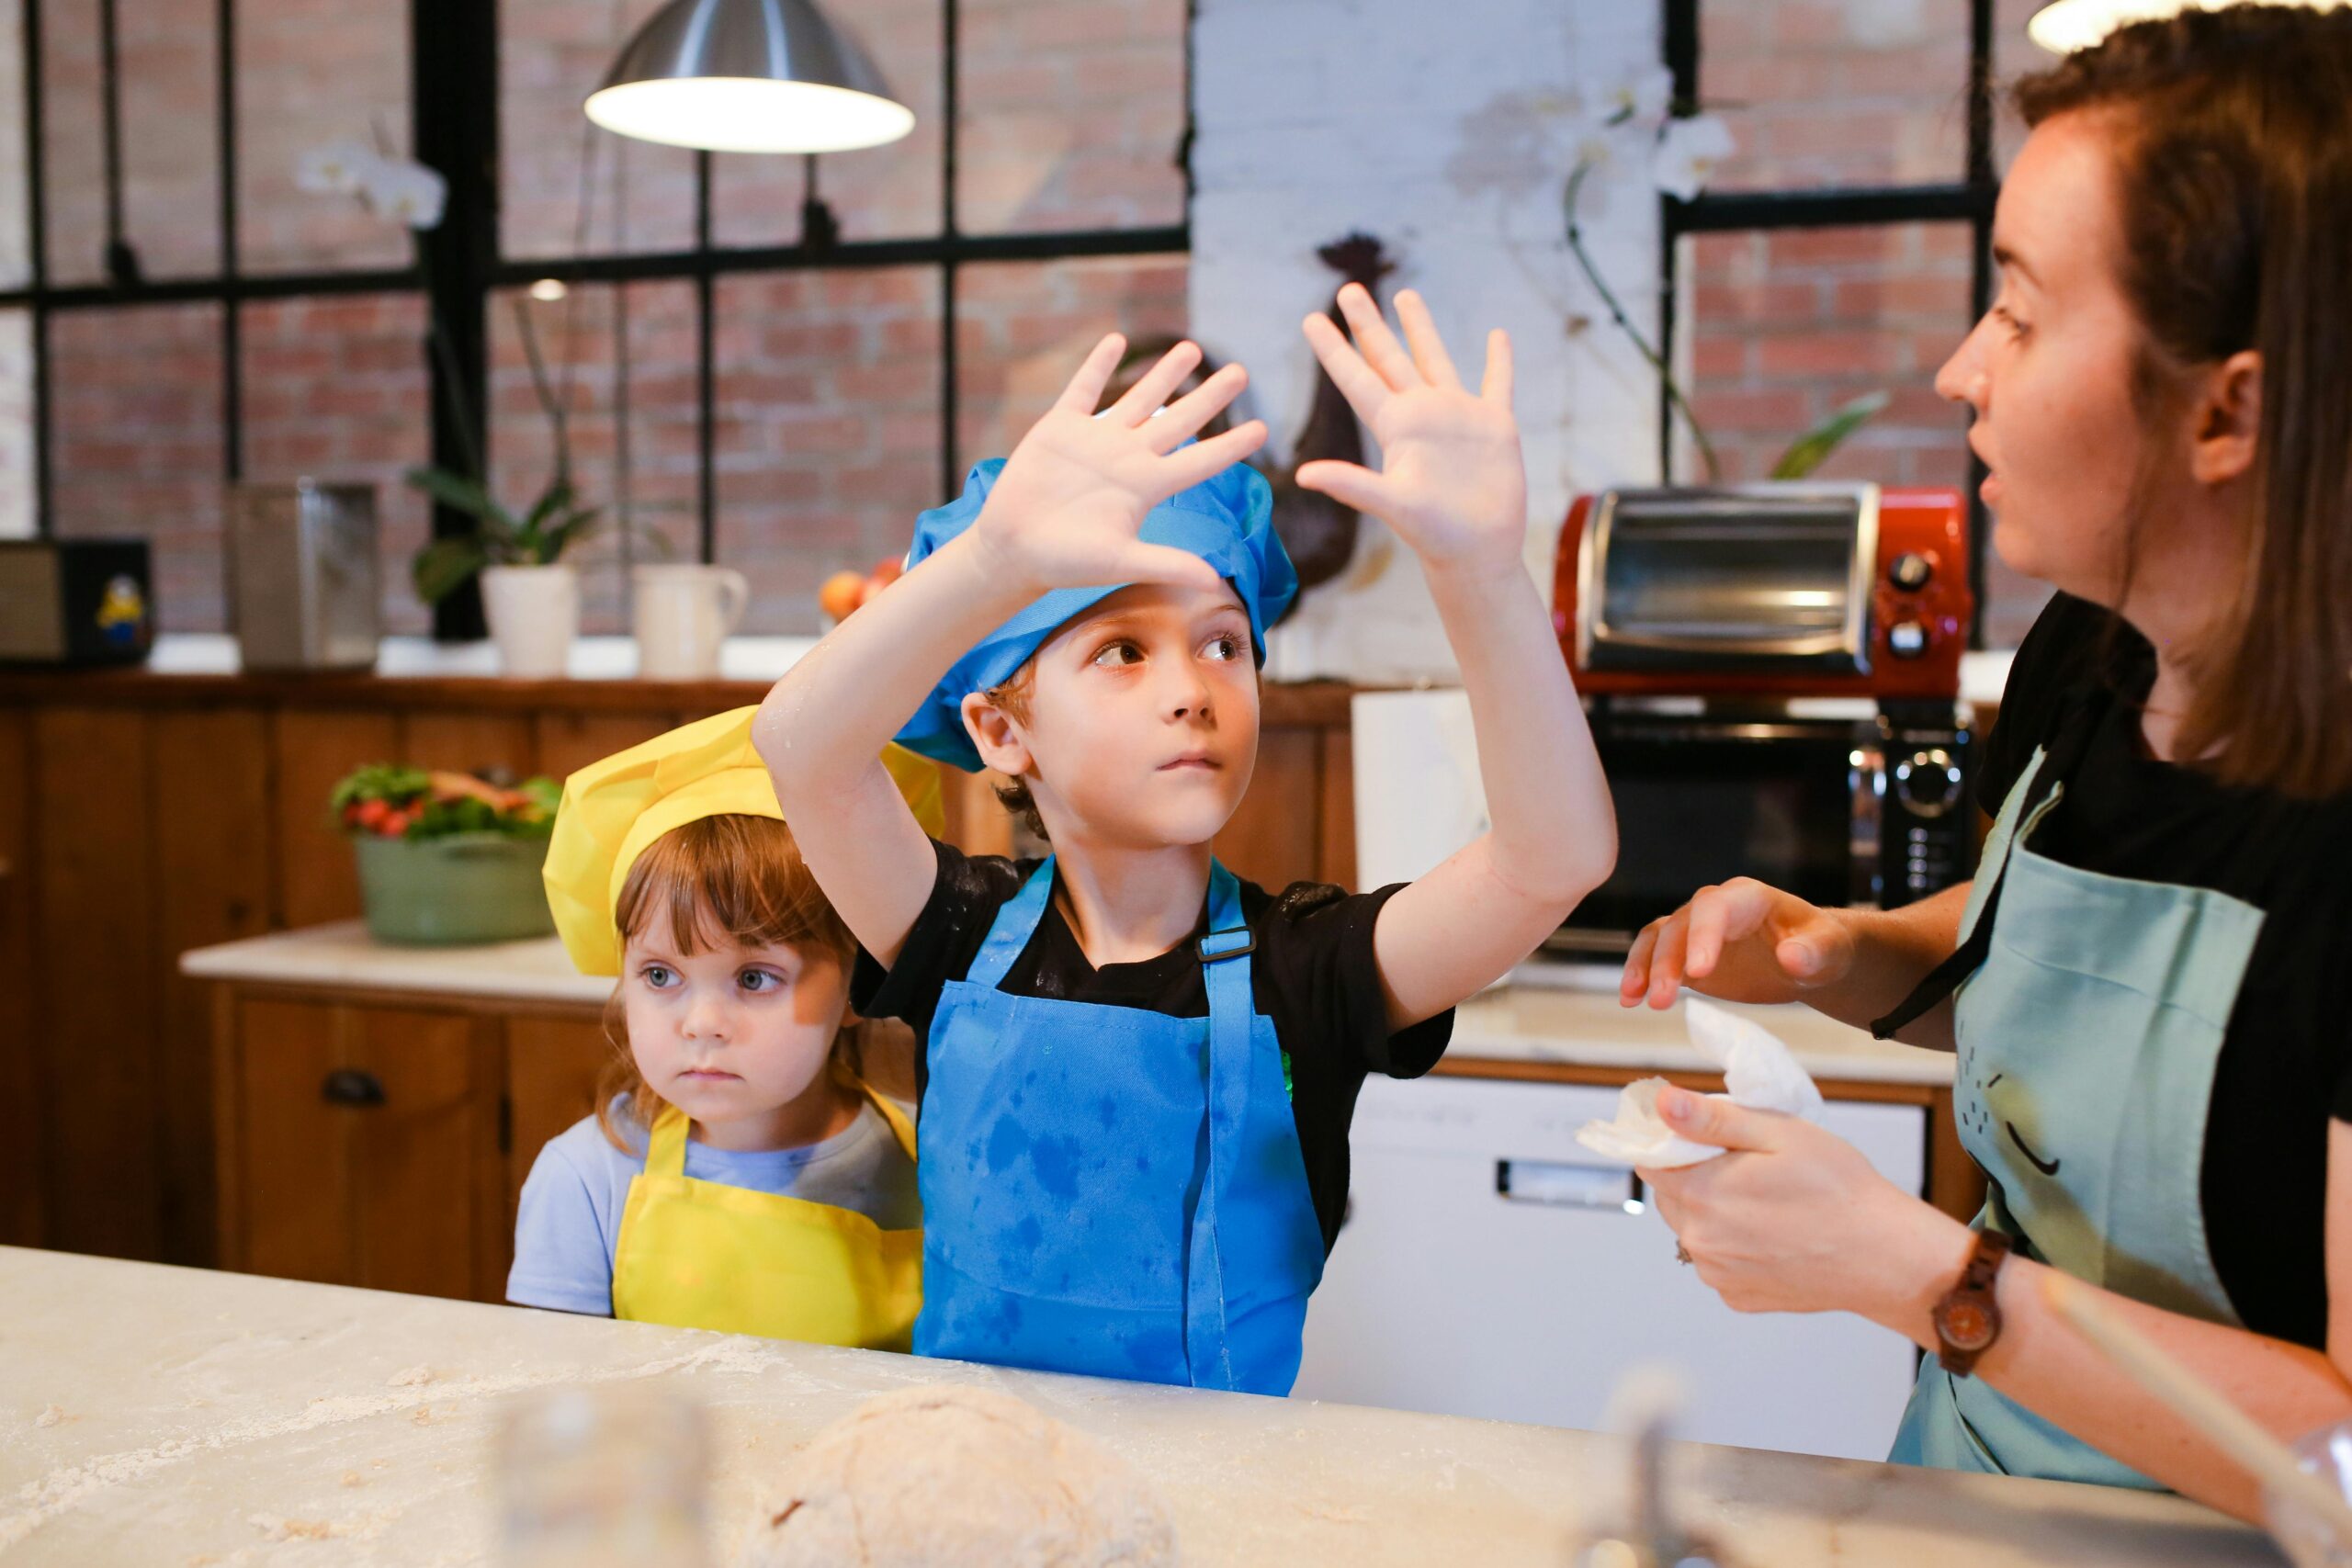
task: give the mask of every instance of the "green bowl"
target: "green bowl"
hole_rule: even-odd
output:
[[[555,929],[540,875],[548,840],[482,832],[421,840],[362,835],[353,836],[368,931],[379,942],[405,945],[453,945],[489,943],[542,936]]]

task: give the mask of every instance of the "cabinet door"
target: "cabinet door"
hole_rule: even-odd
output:
[[[1602,1162],[1573,1141],[1584,1120],[1614,1114],[1614,1089],[1431,1078],[1410,1083],[1375,1078],[1365,1084],[1355,1124],[1351,1211],[1309,1311],[1298,1395],[1433,1413],[1589,1428],[1601,1425],[1618,1379],[1639,1362],[1670,1363],[1681,1371],[1691,1402],[1677,1435],[1701,1441],[1868,1459],[1883,1459],[1911,1385],[1916,1356],[1908,1342],[1849,1314],[1736,1314],[1676,1259],[1673,1235],[1644,1202],[1630,1171]],[[1917,1192],[1923,1182],[1923,1110],[1913,1106],[1831,1103],[1823,1119],[1902,1189]]]
[[[511,1260],[512,1227],[522,1185],[540,1150],[548,1141],[594,1111],[596,1083],[616,1052],[596,1020],[520,1016],[506,1021],[506,1090],[509,1111],[509,1133],[504,1178],[505,1257]]]
[[[258,1273],[463,1299],[484,1294],[500,1249],[496,1155],[495,1042],[467,1014],[248,998],[234,1007],[236,1162],[230,1250],[232,1266]]]
[[[11,1136],[0,1140],[0,1245],[37,1247],[46,1245],[47,1122],[37,1111],[44,1103],[38,1055],[36,931],[31,722],[25,709],[0,709],[0,1103],[20,1108]]]

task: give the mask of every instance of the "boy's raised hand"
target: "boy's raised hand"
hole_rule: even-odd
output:
[[[1498,329],[1489,334],[1482,389],[1465,389],[1419,294],[1403,289],[1395,299],[1403,342],[1388,328],[1369,291],[1353,282],[1340,288],[1337,300],[1353,333],[1354,345],[1320,312],[1305,319],[1305,333],[1322,365],[1377,442],[1384,460],[1379,473],[1354,464],[1327,460],[1306,463],[1296,476],[1299,484],[1386,522],[1429,566],[1519,570],[1526,531],[1526,484],[1518,431],[1511,411],[1512,365],[1508,335]]]
[[[1125,347],[1115,333],[1099,342],[1053,407],[1015,446],[971,531],[994,570],[1034,591],[1153,581],[1216,588],[1216,572],[1189,551],[1141,542],[1136,536],[1153,505],[1246,457],[1263,442],[1266,427],[1256,420],[1188,447],[1178,448],[1238,396],[1248,379],[1239,366],[1227,366],[1157,416],[1161,401],[1200,363],[1201,350],[1188,341],[1172,349],[1099,418],[1094,409]]]

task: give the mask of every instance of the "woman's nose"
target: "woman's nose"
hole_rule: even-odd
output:
[[[1967,335],[1938,371],[1933,383],[1937,392],[1947,400],[1967,403],[1979,414],[1984,413],[1987,383],[1981,344],[1985,322],[1980,321]]]

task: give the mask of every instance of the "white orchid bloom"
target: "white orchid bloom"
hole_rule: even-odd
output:
[[[381,163],[380,156],[364,143],[347,141],[335,142],[309,152],[299,160],[294,178],[298,189],[313,194],[354,194],[361,191],[367,180]]]
[[[1674,80],[1671,71],[1661,65],[1645,71],[1631,80],[1616,85],[1608,96],[1605,113],[1611,123],[1633,123],[1647,127],[1655,126],[1664,119],[1672,102]]]
[[[1652,175],[1658,189],[1685,202],[1693,199],[1710,180],[1722,161],[1736,150],[1736,141],[1723,121],[1713,114],[1668,120],[1652,160]]]
[[[410,160],[379,159],[362,185],[360,195],[372,213],[418,231],[431,230],[439,224],[446,206],[447,183],[439,174],[425,165]]]

